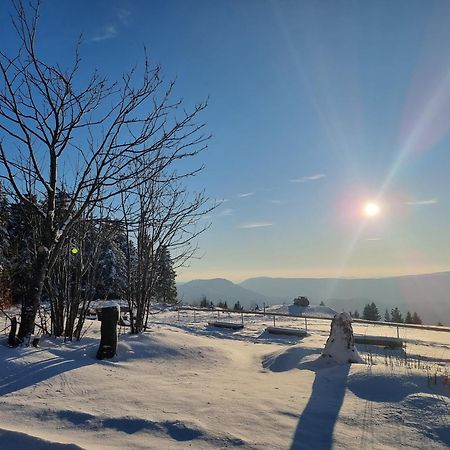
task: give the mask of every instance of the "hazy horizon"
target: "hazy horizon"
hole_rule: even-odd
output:
[[[271,278],[294,279],[334,279],[351,280],[378,279],[393,278],[409,276],[431,275],[442,274],[450,272],[450,269],[441,271],[431,272],[410,273],[376,276],[359,276],[361,277],[353,276],[332,276],[334,275],[326,276],[286,276],[264,275],[257,275],[246,277],[239,279],[222,276],[218,275],[218,276],[203,277],[187,278],[177,277],[177,282],[185,283],[191,281],[206,281],[216,279],[224,279],[232,282],[238,284],[252,278]]]

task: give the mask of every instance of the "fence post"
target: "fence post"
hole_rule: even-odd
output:
[[[245,314],[241,313],[241,320],[243,326],[244,324],[244,315]]]
[[[307,323],[307,319],[305,316],[305,330],[307,333],[308,329]]]
[[[397,337],[399,340],[399,328],[397,325]]]
[[[266,307],[265,302],[263,302],[263,309],[264,315],[265,317]]]
[[[273,323],[275,327],[275,315],[273,315]]]
[[[194,324],[196,321],[196,311],[194,311]]]

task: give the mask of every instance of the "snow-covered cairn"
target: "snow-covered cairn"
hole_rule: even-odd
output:
[[[331,325],[330,335],[322,352],[322,356],[331,358],[339,364],[350,363],[364,363],[363,359],[359,354],[354,345],[354,339],[352,325],[351,326],[352,318],[348,313],[342,312],[334,316]]]

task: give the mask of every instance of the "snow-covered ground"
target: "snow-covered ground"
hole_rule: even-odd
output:
[[[207,322],[217,320],[241,322],[240,314],[164,311],[154,316],[151,331],[139,336],[120,335],[118,356],[111,361],[96,361],[95,356],[99,341],[99,322],[93,322],[82,342],[64,344],[60,340],[48,339],[43,341],[40,348],[6,348],[4,337],[0,346],[0,449],[91,449],[254,448],[258,449],[397,448],[437,449],[450,447],[450,385],[444,383],[450,367],[450,333],[400,328],[400,337],[406,341],[406,350],[388,350],[376,347],[358,346],[360,353],[369,364],[336,365],[319,356],[328,335],[331,321],[307,319],[309,335],[304,338],[267,334],[264,327],[274,324],[271,316],[244,316],[244,329],[235,331],[208,326]],[[395,327],[355,324],[356,334],[396,336]],[[276,318],[276,326],[305,328],[304,318]]]

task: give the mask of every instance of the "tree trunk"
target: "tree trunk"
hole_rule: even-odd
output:
[[[16,317],[13,317],[10,319],[11,323],[11,327],[8,339],[8,344],[10,347],[14,347],[18,344],[16,336],[17,325],[17,321]]]
[[[49,253],[47,248],[41,245],[38,249],[37,256],[33,268],[33,276],[31,282],[31,295],[24,300],[21,310],[21,318],[18,336],[19,342],[24,342],[26,338],[31,336],[34,331],[35,320],[41,297],[44,283],[48,267],[49,257]]]

